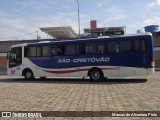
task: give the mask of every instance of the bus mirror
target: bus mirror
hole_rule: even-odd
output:
[[[16,59],[16,54],[15,53],[11,53],[11,56],[13,60]]]
[[[9,59],[11,52],[9,50],[7,53],[7,59]]]
[[[8,52],[7,55],[8,59],[12,61],[16,59],[16,54],[12,52]]]

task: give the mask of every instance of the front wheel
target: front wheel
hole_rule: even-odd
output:
[[[94,69],[90,71],[89,74],[90,79],[94,81],[98,81],[103,79],[104,77],[102,71],[97,69]]]
[[[25,75],[25,79],[30,80],[30,79],[34,79],[33,72],[30,70],[28,70],[26,71],[24,77]]]

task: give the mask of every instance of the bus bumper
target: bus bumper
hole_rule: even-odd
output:
[[[11,68],[7,70],[7,74],[10,76],[22,76],[21,71],[21,69],[17,68]]]

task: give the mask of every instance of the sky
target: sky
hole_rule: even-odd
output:
[[[18,39],[36,39],[37,33],[36,31],[38,30],[38,33],[41,38],[45,38],[48,36],[42,32],[41,32],[39,28],[44,27],[71,26],[76,33],[78,33],[78,17],[77,13],[78,9],[77,0],[0,0],[0,41],[7,40]],[[84,32],[83,28],[90,28],[90,20],[97,20],[97,27],[113,27],[126,26],[126,33],[131,34],[135,33],[139,29],[143,29],[144,26],[151,25],[160,25],[160,0],[79,0],[80,18],[81,34],[85,33]]]

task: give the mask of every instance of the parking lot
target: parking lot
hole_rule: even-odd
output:
[[[0,75],[0,92],[1,90],[0,99],[0,111],[160,111],[160,72],[157,72],[153,75],[140,77],[126,78],[113,78],[97,82],[90,81],[89,79],[61,78],[51,78],[44,80],[39,79],[31,80],[25,80],[22,78],[11,77],[4,75]],[[121,119],[126,119],[125,117]],[[156,119],[155,116],[153,119]],[[153,118],[146,118],[151,119]]]

